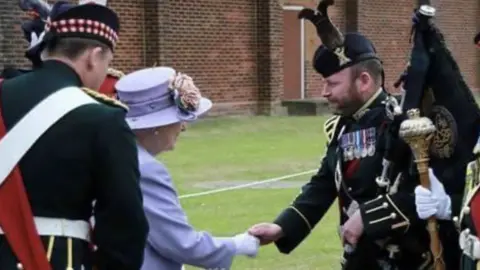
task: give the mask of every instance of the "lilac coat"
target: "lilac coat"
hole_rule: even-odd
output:
[[[210,269],[230,269],[235,253],[234,241],[230,238],[220,238],[214,237],[208,233],[196,231],[189,223],[180,203],[170,175],[165,166],[158,161],[143,148],[138,145],[138,150],[141,179],[140,183],[144,202],[144,209],[150,226],[142,270],[180,270],[184,264]]]

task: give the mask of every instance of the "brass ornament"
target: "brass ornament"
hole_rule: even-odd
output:
[[[347,63],[351,61],[352,60],[345,55],[345,50],[344,46],[342,46],[340,47],[335,48],[334,53],[337,57],[339,61],[339,65],[342,66]]]
[[[433,138],[436,128],[432,121],[427,117],[420,117],[420,109],[412,109],[407,111],[408,119],[402,122],[400,126],[399,135],[410,147],[414,156],[415,161],[419,173],[420,183],[424,188],[430,189],[429,168],[429,152],[430,144]],[[446,268],[442,255],[443,249],[438,232],[438,224],[435,216],[430,216],[427,221],[427,228],[430,238],[430,251],[432,252],[434,260],[434,270],[445,270]]]
[[[406,112],[409,118],[409,119],[402,122],[400,127],[399,134],[404,140],[411,148],[413,153],[418,167],[419,173],[428,172],[428,166],[429,156],[428,149],[434,133],[436,129],[434,124],[429,118],[425,117],[420,117],[420,111],[417,109],[413,109]]]

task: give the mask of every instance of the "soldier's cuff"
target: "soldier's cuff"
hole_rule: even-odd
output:
[[[395,232],[405,233],[409,228],[410,222],[406,215],[402,212],[389,195],[381,195],[375,199],[366,202],[360,206],[360,209],[364,227],[364,232],[368,237],[373,239],[382,238],[390,235],[392,231]]]
[[[274,222],[282,228],[283,233],[283,237],[275,243],[280,252],[285,253],[290,253],[299,243],[303,241],[313,228],[306,217],[298,209],[293,206],[291,206],[284,210]]]

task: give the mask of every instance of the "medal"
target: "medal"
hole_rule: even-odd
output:
[[[366,133],[366,143],[368,146],[368,156],[374,156],[375,152],[376,136],[376,130],[373,126],[372,128],[369,128]]]
[[[361,150],[362,148],[361,154],[362,158],[364,158],[366,157],[368,153],[366,139],[367,141],[367,137],[366,130],[362,130],[361,133]]]
[[[355,147],[354,150],[354,157],[355,159],[359,159],[361,156],[361,150],[357,147]]]
[[[368,146],[368,156],[374,156],[375,152],[375,146],[372,144]]]
[[[355,158],[358,159],[361,157],[361,151],[362,153],[361,144],[361,133],[360,131],[356,131],[355,134]]]
[[[354,159],[354,149],[352,146],[348,148],[348,153],[347,151],[348,155],[348,161],[350,161]]]
[[[348,145],[344,150],[343,148],[343,153],[344,161],[348,161],[349,157],[348,149]]]
[[[348,154],[347,149],[342,149],[343,161],[348,161]]]
[[[352,132],[349,137],[349,161],[353,160],[355,156],[355,134]]]
[[[348,134],[343,134],[341,138],[341,152],[343,156],[343,160],[346,161],[348,160]]]
[[[368,151],[367,147],[365,147],[363,148],[362,149],[361,155],[362,157],[363,158],[367,157],[368,153]]]

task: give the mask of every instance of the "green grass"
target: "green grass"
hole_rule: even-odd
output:
[[[203,120],[192,125],[180,137],[175,150],[158,157],[168,166],[180,195],[206,190],[194,187],[196,183],[214,181],[255,181],[300,172],[317,168],[324,151],[325,141],[323,134],[323,123],[326,117],[229,117]],[[217,236],[230,236],[244,231],[255,223],[273,220],[299,193],[299,188],[277,189],[253,189],[247,188],[198,197],[182,199],[182,204],[188,215],[191,223],[199,230],[206,230]],[[252,259],[238,257],[234,263],[233,269],[338,269],[340,253],[340,246],[337,232],[338,214],[335,206],[323,219],[308,238],[289,256],[280,254],[273,245],[261,248],[258,258]],[[288,180],[305,182],[309,180],[310,174]],[[186,269],[197,269],[188,265]]]

